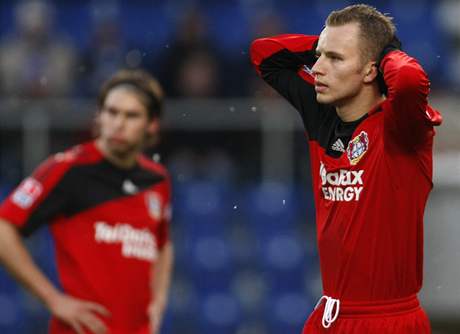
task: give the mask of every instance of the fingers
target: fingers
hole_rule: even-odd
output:
[[[107,316],[106,317],[110,316],[110,312],[103,306],[97,303],[91,302],[85,302],[85,306],[91,311],[95,312],[103,316]]]
[[[72,329],[78,334],[84,334],[82,326],[81,326],[77,320],[75,320],[69,323],[69,324]]]
[[[76,334],[83,334],[89,332],[93,334],[102,334],[107,333],[107,328],[103,321],[97,316],[101,315],[106,317],[110,316],[110,312],[103,306],[97,303],[77,299],[69,297],[63,299],[60,309],[61,312],[54,315],[59,319],[70,326]]]
[[[80,315],[80,323],[92,333],[97,334],[102,334],[107,333],[107,328],[105,324],[96,316],[89,312],[87,312]]]

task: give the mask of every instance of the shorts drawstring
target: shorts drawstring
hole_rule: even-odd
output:
[[[315,310],[320,305],[323,299],[327,300],[326,301],[326,302],[322,318],[322,324],[324,328],[329,328],[331,325],[337,318],[339,314],[340,304],[340,300],[327,296],[323,295],[318,301],[315,307]]]

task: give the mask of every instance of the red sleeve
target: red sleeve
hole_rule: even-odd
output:
[[[172,207],[171,184],[169,176],[167,176],[164,182],[164,201],[162,211],[161,221],[158,228],[157,235],[158,248],[161,250],[168,241],[170,241],[170,224],[172,217]]]
[[[70,165],[61,161],[58,154],[43,162],[31,175],[22,181],[19,185],[4,201],[0,206],[0,216],[20,228],[24,234],[29,234],[38,227],[43,224],[49,223],[50,220],[60,213],[64,206],[66,199],[60,191],[59,186],[60,181],[68,169]]]
[[[382,61],[381,68],[386,86],[388,87],[387,106],[385,114],[385,124],[390,129],[394,129],[393,134],[402,143],[407,143],[411,146],[415,146],[423,142],[434,134],[433,126],[441,124],[442,118],[439,112],[429,106],[427,101],[430,85],[427,75],[415,59],[400,51],[393,51],[386,55]]]

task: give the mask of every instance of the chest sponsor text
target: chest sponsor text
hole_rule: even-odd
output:
[[[117,243],[121,244],[121,253],[123,257],[130,258],[135,258],[152,262],[158,257],[158,250],[156,241],[151,232],[146,228],[141,229],[133,227],[129,224],[118,223],[114,225],[109,224],[105,222],[99,221],[95,223],[95,241],[99,243],[115,244]]]
[[[332,172],[327,172],[327,171],[323,163],[321,163],[320,168],[321,187],[324,199],[332,201],[343,201],[347,202],[354,201],[359,201],[363,189],[364,181],[363,183],[364,170],[348,170],[342,169]]]

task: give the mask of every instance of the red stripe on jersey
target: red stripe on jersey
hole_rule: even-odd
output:
[[[318,36],[309,36],[298,34],[285,34],[268,38],[261,38],[252,42],[250,49],[250,54],[251,60],[259,75],[261,74],[259,67],[263,60],[280,51],[286,49],[292,52],[303,52],[310,51],[318,40]]]

